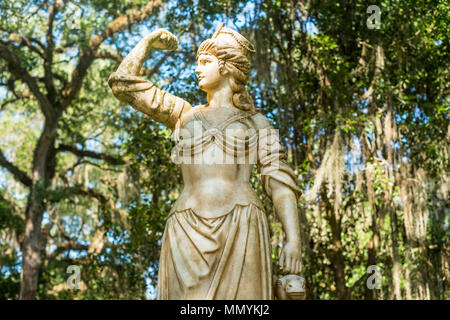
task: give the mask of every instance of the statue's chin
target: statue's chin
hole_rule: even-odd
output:
[[[208,93],[212,93],[216,91],[219,87],[220,83],[220,81],[212,81],[205,79],[201,79],[198,84],[200,89],[205,92]]]
[[[211,90],[208,90],[208,86],[206,85],[205,84],[203,80],[204,79],[200,80],[198,86],[199,84],[199,87],[202,91],[207,92]]]

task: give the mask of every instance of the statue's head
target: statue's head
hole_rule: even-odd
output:
[[[199,76],[199,87],[204,91],[209,92],[215,89],[223,82],[227,82],[232,90],[233,94],[232,100],[235,107],[247,111],[254,111],[255,109],[253,102],[245,87],[249,74],[251,57],[255,51],[253,45],[244,37],[237,32],[227,27],[222,24],[212,37],[202,42],[197,53],[197,61],[198,65],[196,71]]]

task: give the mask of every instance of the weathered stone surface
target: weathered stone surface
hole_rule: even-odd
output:
[[[286,154],[273,127],[265,116],[257,112],[245,87],[250,69],[250,59],[255,50],[250,42],[237,32],[222,25],[211,38],[206,40],[200,45],[197,55],[197,72],[200,88],[207,93],[208,105],[193,107],[183,99],[161,90],[139,75],[144,59],[151,49],[166,50],[176,50],[177,38],[168,31],[160,29],[143,38],[122,62],[116,72],[111,75],[108,82],[114,94],[118,99],[147,114],[173,131],[175,143],[173,158],[182,168],[183,188],[180,196],[170,212],[162,241],[158,285],[158,299],[274,299],[268,220],[263,206],[249,182],[252,166],[257,163],[264,189],[273,201],[275,211],[279,216],[286,234],[286,241],[280,259],[280,266],[284,273],[300,273],[301,263],[297,201],[301,193],[297,186],[296,176],[286,161]],[[280,293],[291,299],[295,290],[286,294],[287,287],[300,286],[297,278],[286,278],[286,283],[280,281]]]

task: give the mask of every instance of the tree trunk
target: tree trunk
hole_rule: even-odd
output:
[[[372,210],[372,220],[371,227],[372,235],[369,241],[368,246],[368,256],[367,267],[377,264],[377,255],[379,243],[379,230],[378,226],[379,224],[380,214],[375,201],[375,192],[374,187],[372,183],[373,176],[371,167],[367,166],[365,172],[366,183],[367,189],[367,195],[370,207]],[[365,299],[368,300],[375,299],[374,290],[366,286],[365,289]],[[362,148],[366,159],[370,159],[370,152],[367,147],[365,143],[362,143]]]
[[[388,189],[386,193],[384,206],[390,211],[390,219],[392,243],[391,251],[393,262],[392,279],[394,290],[394,296],[396,300],[402,300],[401,291],[401,283],[400,283],[402,271],[400,258],[398,250],[398,236],[399,232],[398,227],[396,209],[393,200],[393,185],[397,180],[398,175],[396,171],[394,151],[391,142],[395,142],[393,123],[393,120],[390,97],[388,96],[386,100],[387,110],[384,123],[384,131],[385,143],[387,154],[387,159],[388,163],[387,168],[387,175],[392,184],[388,184]]]
[[[46,121],[43,131],[38,141],[34,152],[33,163],[33,168],[32,185],[28,199],[28,203],[26,213],[25,230],[24,239],[22,245],[22,265],[20,295],[20,300],[31,300],[36,298],[39,270],[41,263],[41,223],[45,205],[44,206],[45,191],[54,173],[55,168],[54,164],[55,162],[54,143],[56,135],[56,125],[57,121],[50,122]]]
[[[394,287],[394,296],[396,300],[402,300],[401,291],[401,286],[400,282],[401,278],[401,264],[398,249],[397,235],[398,231],[396,227],[397,221],[395,212],[391,212],[391,225],[392,245],[391,252],[393,261],[392,280]]]
[[[328,256],[331,262],[331,269],[333,270],[335,283],[336,287],[336,291],[337,299],[342,300],[348,299],[349,290],[346,285],[345,274],[345,263],[343,253],[343,249],[341,237],[340,217],[336,215],[327,196],[326,191],[324,186],[322,186],[321,193],[322,200],[325,205],[326,216],[331,228],[332,236],[332,244],[328,250],[327,249]]]

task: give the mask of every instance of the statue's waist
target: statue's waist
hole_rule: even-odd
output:
[[[255,192],[248,183],[241,183],[219,188],[197,185],[184,186],[183,191],[172,208],[169,215],[176,211],[181,211],[189,209],[193,210],[197,215],[206,218],[216,218],[230,213],[237,204],[244,205],[249,205],[252,203],[264,211],[264,207],[261,201]]]

